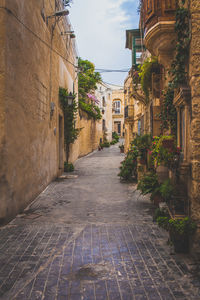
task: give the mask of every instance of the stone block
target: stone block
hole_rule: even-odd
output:
[[[191,16],[191,28],[192,38],[194,38],[198,36],[198,33],[200,25],[200,13],[193,13]]]
[[[191,136],[193,140],[195,140],[199,141],[200,139],[200,118],[196,119],[198,118],[196,118],[192,120],[191,125]],[[200,144],[199,145],[200,147]]]
[[[199,69],[200,63],[200,53],[198,54],[194,54],[190,53],[192,54],[190,58],[190,76],[192,76],[196,75],[200,73]]]
[[[191,95],[192,97],[199,96],[200,98],[200,76],[192,76],[191,81],[190,79],[191,89]]]
[[[191,186],[191,203],[193,203],[192,206],[194,206],[194,205],[193,201],[197,202],[200,207],[200,181],[193,180]],[[199,212],[199,218],[200,216],[200,210]]]
[[[192,164],[192,179],[196,181],[199,181],[200,183],[200,161],[193,161]]]
[[[195,140],[191,140],[191,158],[195,160],[200,160],[200,150],[199,152],[200,146],[200,140],[196,140],[195,142]]]
[[[190,52],[193,56],[194,53],[197,54],[200,52],[200,44],[199,35],[194,33],[194,35],[192,37],[190,45]],[[197,32],[195,33],[199,32],[200,24],[199,24],[197,28]]]
[[[200,112],[200,96],[198,97],[199,96],[194,97],[196,96],[192,97],[192,104],[191,102],[192,110],[192,114],[193,118],[199,118]]]
[[[200,4],[199,0],[191,0],[190,3],[190,10],[191,12],[195,12],[199,11],[200,13]]]

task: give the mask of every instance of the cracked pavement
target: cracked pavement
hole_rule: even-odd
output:
[[[120,162],[125,156],[119,153],[118,144],[102,151],[96,152],[78,160],[75,165],[75,172],[71,174],[66,174],[49,185],[29,206],[26,210],[7,225],[0,228],[0,299],[11,300],[16,299],[75,300],[105,300],[176,299],[200,299],[200,288],[199,274],[194,272],[198,264],[189,255],[175,255],[167,244],[167,234],[152,221],[152,205],[149,200],[148,196],[142,197],[137,190],[134,184],[121,183],[118,176]]]

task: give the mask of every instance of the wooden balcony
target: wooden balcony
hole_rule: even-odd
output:
[[[150,52],[154,55],[158,56],[163,52],[168,53],[173,51],[176,45],[175,40],[176,35],[174,30],[176,9],[177,5],[176,4],[176,0],[143,0],[143,6],[141,12],[141,16],[143,20],[144,28],[144,39],[145,45]]]
[[[125,115],[124,113],[125,120],[133,120],[134,118],[134,105],[127,105],[125,108]]]

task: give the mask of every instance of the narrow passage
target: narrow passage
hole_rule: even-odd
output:
[[[171,255],[167,242],[167,236],[152,220],[152,207],[148,197],[141,197],[134,184],[127,184],[121,183],[118,176],[120,162],[124,157],[119,151],[118,144],[102,151],[95,152],[77,161],[75,165],[75,172],[62,177],[51,183],[46,189],[25,211],[9,224],[1,228],[0,233],[0,299],[34,300],[38,299],[77,300],[105,300],[176,299],[200,299],[199,288],[199,279],[189,272],[192,263],[187,256]]]

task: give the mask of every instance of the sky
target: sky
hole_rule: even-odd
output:
[[[137,10],[139,0],[74,0],[69,9],[70,13],[69,17],[76,36],[76,41],[78,49],[78,55],[83,59],[87,59],[94,63],[96,68],[101,69],[127,69],[131,67],[131,52],[129,49],[125,49],[125,40],[126,35],[125,31],[128,29],[138,28],[139,20],[139,16]],[[123,85],[125,79],[128,73],[103,73],[102,76],[104,82],[106,82],[118,85]]]

